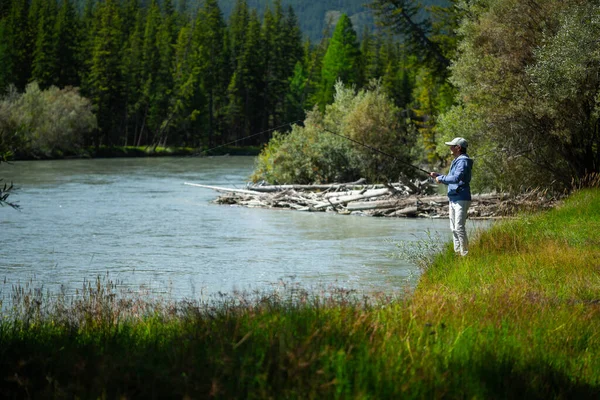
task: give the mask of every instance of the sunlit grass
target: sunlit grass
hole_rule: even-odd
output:
[[[340,289],[308,291],[291,284],[271,292],[238,294],[216,298],[212,302],[152,300],[134,293],[120,293],[115,285],[102,279],[85,287],[78,297],[48,297],[34,290],[13,289],[10,304],[0,323],[0,394],[5,397],[156,398],[536,398],[599,398],[600,386],[600,190],[579,191],[555,210],[502,223],[476,235],[468,257],[455,257],[449,246],[432,262],[411,296],[366,296]]]

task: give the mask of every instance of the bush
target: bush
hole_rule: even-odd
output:
[[[414,173],[405,165],[412,162],[411,150],[415,142],[415,138],[401,118],[399,110],[383,92],[379,83],[374,81],[369,89],[356,92],[353,88],[346,87],[339,81],[335,87],[336,92],[334,103],[327,106],[323,114],[316,108],[308,112],[303,126],[293,126],[292,131],[286,134],[276,132],[271,140],[260,153],[252,179],[254,182],[262,180],[272,183],[318,183],[347,182],[365,178],[371,182],[396,180],[402,174],[410,175]],[[394,157],[387,156],[372,149],[378,149]],[[358,142],[370,147],[361,146]]]
[[[24,94],[19,94],[12,88],[8,94],[0,100],[0,136],[4,142],[10,140],[15,150],[21,153],[38,156],[52,156],[65,153],[69,154],[77,153],[83,146],[85,137],[97,127],[96,118],[91,109],[91,104],[89,100],[79,95],[78,89],[71,87],[60,89],[53,86],[46,90],[41,90],[36,82],[28,85]]]

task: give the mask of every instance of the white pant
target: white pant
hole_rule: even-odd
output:
[[[449,209],[450,227],[453,235],[454,251],[462,256],[468,255],[468,241],[465,222],[466,223],[468,209],[472,201],[460,201],[452,202],[449,202]]]

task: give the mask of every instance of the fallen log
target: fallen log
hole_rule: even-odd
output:
[[[237,193],[250,195],[257,196],[261,196],[264,194],[259,192],[251,190],[237,189],[233,189],[213,186],[184,182],[185,185],[210,189],[220,192],[229,193]]]
[[[407,207],[388,214],[388,216],[394,217],[397,216],[416,216],[416,215],[419,211],[419,210],[418,206],[410,206],[412,207]]]
[[[353,196],[365,194],[369,191],[377,191],[381,190],[383,194],[387,194],[388,190],[382,185],[370,185],[369,188],[366,187],[359,190],[346,190],[342,191],[322,193],[322,197],[325,199],[329,198],[333,198],[345,196]]]
[[[286,190],[318,191],[325,190],[352,188],[363,188],[365,185],[365,179],[361,179],[355,182],[326,184],[300,184],[278,185],[269,185],[259,184],[247,185],[247,189],[259,192],[263,192],[267,193],[278,192]]]
[[[370,210],[388,208],[395,208],[397,209],[406,207],[413,204],[422,203],[430,204],[432,202],[440,205],[444,205],[448,203],[448,200],[446,196],[428,196],[420,198],[416,196],[411,196],[407,197],[399,197],[383,200],[378,200],[362,202],[357,202],[347,205],[347,209],[351,211]]]
[[[389,193],[389,189],[378,189],[380,190],[367,191],[363,194],[354,195],[348,196],[343,196],[336,198],[327,198],[327,202],[325,202],[315,205],[314,208],[318,210],[329,206],[333,206],[347,203],[368,198],[381,196]]]
[[[361,202],[354,202],[346,207],[349,211],[359,211],[392,208],[403,208],[412,204],[426,204],[436,206],[438,207],[447,205],[449,202],[447,195],[427,196],[420,197],[412,195],[407,197],[398,197],[382,200],[376,200]],[[472,204],[482,202],[485,204],[497,204],[508,195],[504,194],[494,194],[486,194],[476,195],[472,197]]]

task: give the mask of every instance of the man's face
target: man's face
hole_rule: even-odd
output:
[[[459,155],[461,150],[461,146],[457,145],[451,145],[450,148],[450,150],[453,156],[455,157]]]

